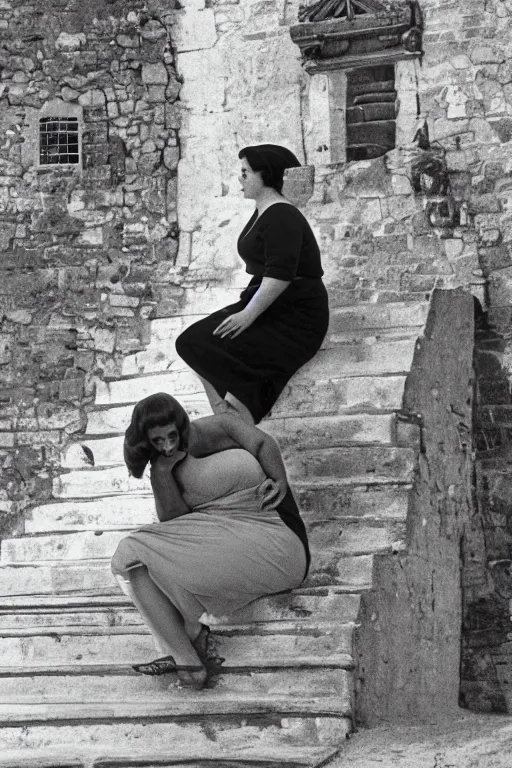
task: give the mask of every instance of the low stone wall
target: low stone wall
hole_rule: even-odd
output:
[[[383,721],[409,722],[442,718],[458,708],[461,628],[461,551],[463,539],[472,517],[472,392],[473,298],[463,291],[435,291],[424,337],[418,343],[412,368],[406,380],[402,417],[418,424],[418,452],[416,477],[410,497],[405,551],[375,557],[373,589],[363,597],[356,642],[356,655],[358,666],[356,697],[358,719],[367,726]]]

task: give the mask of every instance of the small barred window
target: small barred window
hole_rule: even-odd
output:
[[[79,145],[79,126],[77,117],[45,117],[40,119],[39,124],[40,150],[40,165],[61,164],[78,164],[80,160]]]

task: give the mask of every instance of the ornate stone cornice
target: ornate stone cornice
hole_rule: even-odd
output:
[[[299,7],[299,24],[292,26],[290,30],[291,38],[300,48],[306,69],[311,72],[332,69],[379,65],[398,59],[421,56],[422,21],[419,6],[416,0],[320,0],[312,5]]]

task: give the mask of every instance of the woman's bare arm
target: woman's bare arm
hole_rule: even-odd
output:
[[[290,281],[281,280],[269,277],[263,277],[260,286],[246,306],[244,310],[251,316],[253,320],[269,307],[284,291],[290,285]]]
[[[226,335],[230,338],[234,338],[240,334],[254,322],[258,316],[271,306],[290,284],[290,282],[269,277],[263,277],[261,284],[256,292],[244,309],[227,317],[214,331],[214,335],[218,335],[223,339]]]
[[[190,510],[184,501],[172,471],[174,466],[185,455],[181,451],[179,455],[168,458],[162,455],[158,457],[151,467],[150,478],[155,501],[157,516],[160,522],[164,522],[180,516],[189,512]]]
[[[259,462],[266,475],[274,481],[278,489],[278,494],[272,494],[272,503],[280,503],[285,496],[288,486],[285,466],[283,462],[278,444],[272,437],[258,428],[245,422],[238,416],[227,414],[220,414],[215,416],[207,417],[192,422],[190,434],[189,451],[194,456],[203,456],[232,448],[243,448],[253,455]]]

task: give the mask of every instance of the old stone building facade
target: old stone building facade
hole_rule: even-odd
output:
[[[172,340],[191,319],[235,299],[246,280],[236,252],[236,239],[252,208],[239,193],[237,150],[248,144],[276,141],[292,149],[308,169],[287,181],[287,189],[311,221],[321,246],[326,282],[336,316],[327,347],[316,362],[314,388],[298,380],[286,393],[274,416],[334,414],[345,396],[328,354],[336,345],[352,376],[402,375],[399,401],[377,403],[373,389],[363,410],[393,416],[393,458],[374,458],[368,473],[384,476],[393,461],[395,502],[412,481],[404,468],[413,453],[415,482],[403,530],[395,523],[373,566],[375,588],[361,602],[356,693],[362,721],[429,716],[439,705],[439,691],[447,687],[446,706],[511,712],[512,654],[510,647],[511,550],[509,489],[512,145],[512,2],[506,0],[339,1],[340,29],[369,14],[390,23],[407,11],[416,37],[410,45],[378,42],[376,50],[341,40],[335,52],[307,52],[294,31],[301,17],[298,0],[40,0],[0,0],[0,526],[5,542],[24,537],[34,508],[66,497],[66,478],[91,466],[104,449],[86,450],[101,433],[111,442],[104,451],[116,451],[129,408],[114,413],[116,407],[153,391],[165,371],[165,387],[179,387],[185,379]],[[362,439],[350,436],[341,467],[332,460],[324,475],[358,474]],[[480,301],[474,408],[471,399],[472,293]],[[301,495],[305,510],[318,509],[331,498],[317,488]],[[183,389],[192,416],[208,412],[190,382]],[[428,142],[437,173],[430,177],[423,164]],[[322,424],[332,446],[345,445],[343,436]],[[360,498],[347,485],[338,509]],[[439,290],[427,326],[425,306]],[[293,465],[293,439],[281,438]],[[463,628],[461,680],[458,665],[461,624]],[[412,363],[416,335],[426,334]],[[409,664],[401,680],[398,658]],[[392,635],[399,616],[403,635]],[[478,439],[471,441],[473,411]],[[311,33],[316,46],[321,27]]]

